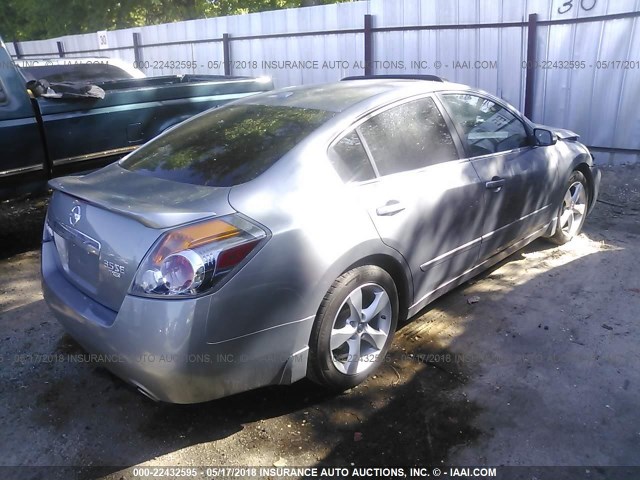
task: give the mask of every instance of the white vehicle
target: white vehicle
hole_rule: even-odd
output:
[[[137,78],[146,78],[145,74],[128,63],[120,59],[101,57],[83,57],[77,58],[23,59],[15,60],[15,64],[19,68],[26,80],[39,80],[44,79],[51,83],[72,82],[89,82],[94,83],[115,80]]]

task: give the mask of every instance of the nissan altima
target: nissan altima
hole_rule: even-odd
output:
[[[536,239],[544,236],[562,245],[578,234],[596,199],[601,176],[589,152],[570,131],[534,124],[505,102],[479,90],[427,76],[412,78],[353,78],[333,84],[288,88],[253,96],[201,114],[169,130],[115,164],[86,175],[55,179],[44,231],[42,249],[42,282],[46,301],[68,333],[120,377],[154,400],[178,403],[201,402],[263,386],[289,384],[306,377],[330,389],[342,390],[360,383],[383,363],[399,321],[412,316],[433,300]]]

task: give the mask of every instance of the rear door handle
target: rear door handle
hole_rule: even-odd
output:
[[[487,181],[485,185],[487,189],[496,191],[497,193],[503,187],[505,183],[505,179],[498,177],[493,177],[491,181]]]
[[[405,206],[398,201],[394,200],[390,200],[383,206],[376,208],[376,212],[378,216],[391,216],[396,214],[404,210],[405,210]]]

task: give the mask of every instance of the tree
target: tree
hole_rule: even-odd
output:
[[[1,0],[0,5],[0,34],[6,40],[32,40],[50,38],[58,36],[165,23],[207,17],[249,13],[287,8],[335,3],[353,0],[134,0],[130,1],[116,0],[101,0],[99,5],[83,0],[64,0],[57,2],[43,2],[39,0]]]

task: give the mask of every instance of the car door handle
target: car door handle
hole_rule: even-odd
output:
[[[505,179],[498,177],[493,177],[491,181],[486,182],[485,187],[490,190],[499,191],[503,187],[505,183]]]
[[[378,216],[389,216],[394,215],[404,210],[406,208],[401,202],[394,200],[389,201],[383,206],[376,208],[376,212]]]

